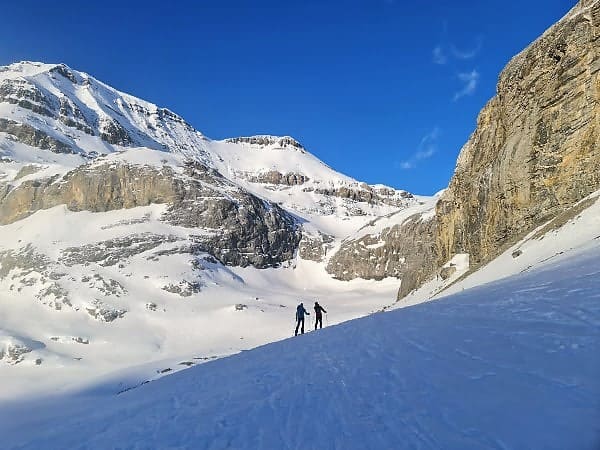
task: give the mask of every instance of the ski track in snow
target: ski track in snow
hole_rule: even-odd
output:
[[[280,449],[493,448],[595,449],[600,445],[600,283],[596,269],[600,261],[600,247],[573,256],[560,258],[542,268],[456,294],[440,300],[356,320],[269,345],[186,370],[116,396],[92,390],[73,395],[2,406],[0,430],[4,448],[35,449],[41,448],[130,449],[154,448],[239,449],[276,448]]]

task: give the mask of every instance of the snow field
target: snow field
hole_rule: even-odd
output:
[[[280,449],[501,448],[594,449],[600,440],[600,246],[567,257],[562,256],[541,268],[459,293],[436,302],[378,314],[272,344],[177,373],[116,396],[92,389],[71,396],[29,400],[1,408],[7,418],[0,426],[6,448],[117,448]],[[22,431],[35,428],[35,436]]]

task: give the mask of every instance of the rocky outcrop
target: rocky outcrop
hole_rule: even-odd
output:
[[[402,278],[402,289],[412,289],[429,275],[433,269],[435,257],[435,242],[434,237],[436,222],[430,218],[425,218],[420,214],[415,214],[399,224],[385,229],[379,234],[367,234],[357,239],[344,241],[340,248],[332,257],[327,266],[327,271],[336,278],[342,280],[350,280],[355,278],[374,279],[378,280],[388,277]]]
[[[93,318],[99,321],[104,322],[112,322],[117,319],[124,317],[127,312],[127,310],[119,308],[115,308],[105,304],[98,300],[94,300],[90,306],[86,308],[87,313]]]
[[[51,99],[35,85],[23,79],[16,79],[12,80],[3,80],[0,86],[0,102],[10,103],[44,116],[53,117],[52,109],[53,108]]]
[[[121,124],[117,120],[106,118],[100,119],[99,129],[100,133],[99,134],[100,138],[110,144],[115,145],[127,146],[132,144],[133,140]]]
[[[23,280],[31,274],[35,272],[50,279],[56,280],[64,275],[52,272],[51,262],[48,257],[38,252],[30,243],[25,246],[19,249],[3,250],[0,254],[0,280],[6,279],[12,271],[16,272],[12,274],[11,279],[21,278]]]
[[[0,360],[13,365],[17,364],[23,361],[26,354],[32,352],[32,349],[23,344],[16,342],[4,342],[0,344]]]
[[[299,255],[301,259],[318,262],[322,262],[330,249],[333,247],[334,237],[320,232],[318,234],[314,235],[303,233],[302,239],[299,245]]]
[[[203,286],[200,282],[196,281],[194,282],[190,282],[186,280],[183,280],[177,284],[170,284],[162,287],[163,290],[171,293],[176,294],[181,297],[189,297],[196,293],[200,292]]]
[[[289,186],[302,185],[310,179],[306,176],[299,173],[290,172],[283,174],[278,171],[271,170],[263,173],[255,174],[240,174],[242,178],[244,178],[253,183],[258,183]]]
[[[178,239],[176,237],[160,235],[149,233],[143,233],[136,235],[131,235],[106,241],[99,242],[78,247],[70,247],[63,250],[59,261],[67,267],[75,265],[86,265],[90,263],[97,263],[102,266],[113,266],[130,257],[147,251],[155,248],[165,243],[174,242]]]
[[[6,133],[14,139],[20,142],[30,146],[49,150],[55,153],[74,153],[72,147],[68,144],[50,136],[44,132],[27,124],[20,123],[8,119],[0,118],[0,132]]]
[[[174,197],[172,178],[173,173],[171,169],[160,171],[147,167],[118,164],[91,165],[87,164],[72,171],[61,178],[55,177],[47,179],[25,181],[15,188],[7,190],[3,195],[0,191],[0,224],[8,224],[26,217],[39,210],[46,209],[63,204],[73,211],[87,210],[97,212],[147,205],[153,203],[165,203]]]
[[[9,280],[9,291],[20,293],[23,289],[33,286],[39,287],[35,296],[41,303],[59,311],[65,306],[72,306],[68,293],[59,282],[66,274],[56,270],[56,266],[53,261],[30,244],[18,249],[0,251],[0,281]]]
[[[456,169],[449,186],[436,206],[435,264],[426,264],[435,270],[457,253],[469,253],[472,264],[482,264],[496,257],[501,251],[527,233],[561,213],[600,187],[600,1],[581,1],[566,17],[520,54],[511,60],[500,76],[496,95],[484,108],[478,118],[477,128],[460,153]],[[402,287],[400,297],[407,292]]]
[[[287,136],[282,137],[265,135],[260,135],[257,136],[229,138],[225,140],[225,142],[246,144],[260,146],[275,146],[281,148],[285,148],[290,147],[304,152],[305,148],[297,141],[291,137]]]
[[[337,188],[315,188],[317,189],[308,188],[305,190],[323,195],[337,197],[351,200],[357,202],[364,202],[374,204],[385,204],[398,207],[405,205],[407,199],[413,198],[412,194],[405,191],[397,191],[384,187],[378,189],[363,183],[355,187],[342,186]]]
[[[78,81],[73,73],[69,68],[69,67],[64,64],[59,64],[49,71],[52,73],[55,73],[60,75],[72,82],[72,83],[77,84]]]
[[[243,266],[252,265],[259,268],[277,266],[282,262],[293,258],[301,237],[301,231],[294,218],[277,205],[268,203],[237,187],[214,170],[199,163],[188,163],[183,174],[177,174],[170,165],[159,168],[114,162],[83,165],[60,178],[56,177],[43,180],[24,181],[17,187],[0,191],[0,224],[8,224],[26,217],[37,211],[63,204],[73,211],[85,210],[99,212],[159,203],[169,204],[163,219],[171,224],[191,228],[201,228],[206,232],[194,238],[195,251],[209,253],[224,264]],[[101,260],[103,265],[112,265],[130,254],[143,252],[171,239],[167,236],[140,235],[117,241],[98,243],[79,248],[67,249],[63,255],[63,262],[68,265]]]
[[[301,230],[293,217],[276,204],[269,203],[235,186],[216,171],[198,163],[189,163],[186,170],[187,182],[175,184],[175,193],[164,219],[172,224],[192,228],[201,228],[210,232],[194,237],[198,250],[207,252],[226,265],[246,266],[252,265],[258,268],[277,266],[282,262],[293,258],[301,237]]]
[[[94,135],[94,131],[88,123],[82,112],[76,104],[67,97],[65,96],[60,98],[59,120],[68,127],[74,128],[84,132],[90,135]]]

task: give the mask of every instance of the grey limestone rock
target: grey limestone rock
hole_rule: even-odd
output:
[[[238,143],[242,143],[252,145],[263,146],[267,146],[271,145],[278,146],[281,148],[285,148],[290,147],[297,150],[304,152],[305,148],[296,140],[288,136],[281,137],[273,136],[252,136],[248,137],[241,137],[231,138],[224,140],[227,142]]]
[[[289,172],[284,174],[278,171],[272,170],[263,173],[255,174],[240,174],[242,178],[244,178],[251,182],[256,183],[290,186],[305,184],[309,179],[308,177],[300,173]]]
[[[31,352],[33,350],[26,346],[15,343],[9,343],[0,348],[0,360],[2,360],[9,364],[15,365],[23,361],[26,354]]]
[[[167,242],[175,242],[177,238],[170,236],[158,235],[150,233],[143,233],[135,235],[131,235],[91,244],[86,245],[79,247],[70,247],[63,250],[60,262],[67,266],[80,265],[87,265],[92,262],[98,263],[102,266],[113,266],[124,260],[138,254],[143,253]],[[114,280],[109,280],[113,283],[108,283],[104,280],[100,279],[105,285],[104,291],[114,291],[113,287]]]
[[[24,79],[7,79],[0,82],[0,102],[14,104],[38,114],[49,117],[54,117],[52,100],[36,86]]]
[[[347,199],[357,202],[363,202],[373,204],[385,204],[398,207],[406,205],[406,199],[412,198],[412,195],[403,191],[399,198],[396,194],[396,191],[384,188],[378,189],[363,183],[358,186],[348,187],[344,186],[335,188],[315,188],[314,193]]]
[[[99,135],[101,139],[109,143],[115,145],[127,146],[133,143],[132,139],[123,126],[116,120],[107,118],[100,119],[99,129],[100,133]]]
[[[299,255],[302,259],[320,262],[327,256],[328,251],[332,248],[332,244],[335,239],[331,236],[320,232],[316,235],[314,235],[303,233],[302,238],[299,244]]]
[[[98,300],[94,300],[91,306],[86,309],[87,313],[92,317],[97,320],[104,322],[112,322],[120,318],[124,317],[127,311],[125,309],[115,308],[108,305]]]
[[[179,295],[181,297],[189,297],[197,293],[201,292],[203,285],[200,281],[196,281],[192,282],[186,280],[182,280],[177,284],[170,284],[162,287],[163,290],[171,293]]]
[[[11,136],[18,141],[28,145],[42,149],[49,150],[55,153],[75,153],[71,145],[50,136],[44,132],[31,126],[31,125],[20,123],[8,119],[0,118],[0,132],[4,132]]]
[[[435,254],[434,235],[436,223],[430,219],[423,219],[419,213],[408,218],[398,225],[385,229],[378,235],[366,234],[358,238],[345,241],[329,261],[326,270],[337,279],[350,280],[355,278],[374,279],[380,279],[391,277],[401,278],[403,287],[412,289],[431,269],[433,265],[430,261]],[[410,272],[415,272],[410,282],[407,277]]]

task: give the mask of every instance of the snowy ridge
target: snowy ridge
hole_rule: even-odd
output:
[[[42,125],[42,131],[73,146],[75,150],[85,154],[105,153],[119,150],[119,146],[135,145],[161,150],[177,151],[189,157],[206,160],[205,138],[181,118],[168,110],[118,91],[82,72],[75,71],[63,64],[47,64],[23,62],[10,65],[0,70],[0,84],[8,94],[0,105],[0,116],[13,117],[23,123],[30,121],[37,127]],[[102,140],[101,133],[113,130],[115,135]],[[24,95],[27,99],[25,103],[21,101]]]
[[[260,136],[213,141],[207,138],[175,113],[117,90],[82,72],[76,71],[63,64],[50,64],[22,62],[0,68],[0,117],[38,130],[52,140],[59,149],[53,153],[21,148],[12,135],[15,127],[7,130],[0,127],[0,144],[0,157],[14,162],[12,171],[16,172],[27,164],[39,164],[45,168],[36,178],[46,177],[50,171],[47,165],[51,164],[53,172],[62,174],[100,155],[116,152],[123,152],[132,147],[143,147],[162,152],[178,153],[189,159],[200,162],[219,171],[223,175],[256,195],[285,206],[310,221],[328,216],[342,217],[375,216],[383,215],[414,203],[411,194],[380,185],[370,186],[334,171],[290,137]],[[82,155],[80,159],[72,158],[61,168],[64,158],[56,155],[72,152]],[[325,232],[330,233],[335,229],[330,219],[324,219]],[[343,228],[342,235],[361,223],[355,219],[349,226]],[[282,181],[277,179],[277,174],[287,178]],[[289,181],[299,184],[289,186]]]

